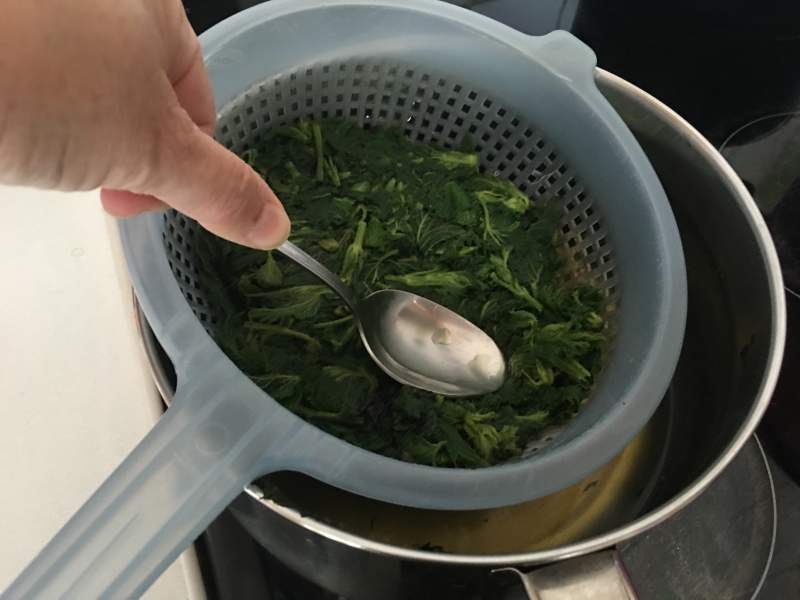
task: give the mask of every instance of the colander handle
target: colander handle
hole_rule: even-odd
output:
[[[4,600],[38,598],[138,598],[160,574],[259,473],[255,472],[269,445],[263,438],[269,413],[231,393],[211,394],[200,384],[179,391],[169,409],[142,441],[1,596]]]
[[[594,104],[601,95],[595,81],[595,70],[597,63],[596,55],[592,49],[570,33],[561,30],[557,30],[541,36],[527,36],[526,44],[530,49],[536,60],[546,66],[554,73],[563,79],[569,80],[572,86]],[[587,93],[592,95],[587,98]]]

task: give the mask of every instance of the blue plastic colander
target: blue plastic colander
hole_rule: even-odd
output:
[[[296,470],[348,491],[390,502],[434,509],[480,509],[520,503],[571,485],[615,456],[647,422],[668,386],[681,347],[686,309],[686,279],[678,230],[662,188],[642,149],[594,84],[595,57],[591,50],[565,31],[534,38],[452,5],[424,0],[274,0],[238,14],[203,34],[201,40],[220,112],[217,139],[238,152],[258,142],[267,129],[304,117],[342,117],[356,122],[401,125],[418,141],[456,145],[468,133],[479,145],[483,167],[511,180],[535,200],[559,203],[563,210],[564,251],[570,258],[570,275],[590,280],[605,290],[614,343],[594,391],[577,417],[560,430],[548,432],[515,462],[477,470],[432,468],[401,462],[359,449],[325,433],[290,413],[256,386],[230,362],[206,331],[215,324],[215,308],[197,279],[192,242],[198,225],[176,212],[132,218],[120,224],[128,268],[147,319],[174,364],[179,382],[173,404],[153,429],[5,593],[3,598],[124,598],[141,594],[252,479],[276,470]]]

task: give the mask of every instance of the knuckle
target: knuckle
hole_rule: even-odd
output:
[[[0,177],[5,183],[31,185],[44,188],[65,190],[78,189],[77,184],[82,181],[84,168],[80,165],[68,165],[69,143],[69,136],[51,136],[45,141],[37,128],[30,128],[27,133],[7,131],[0,139]]]
[[[157,194],[176,180],[176,173],[191,167],[192,161],[196,160],[193,150],[194,125],[187,119],[180,106],[170,103],[155,121],[158,124],[142,136],[143,144],[142,154],[144,158],[130,185],[138,191]]]

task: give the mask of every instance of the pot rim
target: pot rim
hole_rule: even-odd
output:
[[[262,490],[254,483],[245,487],[245,493],[261,505],[300,527],[331,540],[356,549],[406,560],[439,564],[488,567],[541,564],[580,556],[613,546],[656,526],[685,507],[702,493],[731,462],[751,436],[769,404],[781,369],[786,331],[786,312],[783,280],[777,254],[767,227],[757,206],[737,174],[713,146],[694,128],[670,108],[638,87],[607,71],[596,67],[596,81],[627,95],[636,97],[662,116],[723,176],[753,231],[765,262],[774,324],[772,330],[766,366],[756,398],[736,435],[713,464],[679,494],[658,508],[621,527],[581,541],[545,550],[507,554],[483,555],[454,554],[411,549],[368,539],[328,525],[265,497]],[[165,373],[154,360],[150,360],[156,385],[166,402],[170,399]],[[145,318],[137,305],[140,321]],[[140,322],[140,334],[145,338]]]

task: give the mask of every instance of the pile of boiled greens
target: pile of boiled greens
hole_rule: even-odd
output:
[[[398,129],[363,129],[346,121],[301,122],[291,127],[272,129],[261,145],[242,156],[266,179],[284,203],[293,223],[291,239],[343,278],[360,296],[382,288],[400,288],[423,295],[463,315],[491,335],[506,356],[509,377],[500,391],[478,397],[447,398],[396,383],[375,366],[363,348],[351,315],[340,299],[316,278],[280,255],[243,248],[206,233],[199,233],[196,242],[202,287],[219,315],[213,334],[223,350],[254,382],[294,413],[326,431],[362,448],[406,461],[445,467],[484,467],[519,456],[528,441],[544,428],[571,419],[587,396],[600,366],[605,339],[602,294],[593,287],[566,284],[558,248],[558,210],[537,206],[511,183],[480,172],[478,154],[413,143]]]

